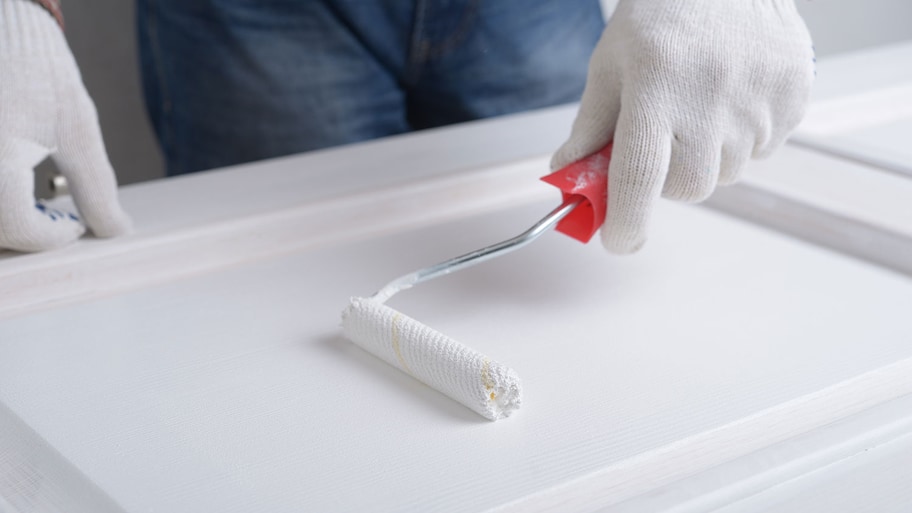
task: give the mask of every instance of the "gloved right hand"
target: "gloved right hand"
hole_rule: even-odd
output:
[[[48,12],[32,0],[0,0],[0,248],[22,251],[41,251],[63,246],[80,237],[87,229],[76,216],[62,215],[35,203],[33,168],[50,154],[66,179],[82,219],[95,236],[112,237],[129,232],[132,222],[119,205],[116,180],[105,150],[95,107],[84,86],[76,63],[59,26]]]
[[[693,202],[705,200],[718,186],[736,182],[750,157],[764,158],[780,147],[804,115],[814,77],[814,59],[811,38],[793,0],[621,0],[593,54],[585,89],[570,138],[554,155],[551,168],[558,169],[593,153],[614,140],[609,174],[607,218],[601,230],[603,245],[614,253],[634,253],[645,243],[653,208],[660,195],[670,199]]]

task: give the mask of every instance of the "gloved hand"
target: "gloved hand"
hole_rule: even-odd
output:
[[[636,252],[646,240],[651,211],[658,197],[694,202],[706,199],[717,186],[736,182],[748,158],[767,156],[780,146],[803,117],[815,72],[811,37],[792,0],[621,0],[591,58],[587,83],[569,140],[553,155],[552,168],[557,169],[595,152],[614,139],[609,175],[608,214],[600,234],[605,247],[614,253]]]
[[[94,105],[81,81],[81,76],[61,30],[52,16],[32,0],[0,0],[0,248],[22,251],[40,251],[62,246],[80,237],[86,228],[75,216],[64,215],[35,204],[33,168],[50,153],[67,181],[81,217],[96,236],[109,237],[126,233],[132,224],[118,203],[116,180],[105,151]]]

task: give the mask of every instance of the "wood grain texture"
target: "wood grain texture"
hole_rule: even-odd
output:
[[[834,513],[854,513],[865,511],[884,513],[905,513],[912,510],[912,489],[909,485],[909,469],[912,464],[912,433],[854,454],[840,461],[794,480],[764,491],[743,501],[718,509],[719,513],[758,513],[773,510],[783,513],[801,513],[811,511],[824,511]]]
[[[912,391],[912,373],[908,372],[912,283],[900,276],[696,207],[663,204],[653,239],[638,259],[616,258],[554,234],[511,256],[418,287],[395,299],[396,308],[486,353],[497,354],[524,375],[527,405],[514,418],[492,425],[339,338],[338,314],[351,294],[363,294],[406,270],[499,239],[538,218],[549,202],[407,232],[334,245],[4,321],[0,327],[0,400],[127,511],[483,511],[510,506],[515,511],[550,511],[561,497],[586,497],[586,503],[558,502],[567,508],[606,506],[722,462],[713,457],[732,458]],[[595,489],[579,485],[614,476]],[[725,434],[726,444],[712,443],[712,433]]]
[[[462,160],[431,172],[406,164],[383,180],[363,171],[365,163],[400,158],[399,139],[341,151],[315,154],[213,173],[205,173],[186,181],[165,181],[125,188],[124,203],[137,220],[137,233],[111,241],[85,240],[59,251],[26,255],[0,254],[0,306],[0,319],[100,297],[275,256],[358,238],[364,235],[393,233],[553,196],[554,191],[537,180],[547,172],[547,156],[505,160],[528,151],[524,145],[502,147],[487,154],[477,168],[461,168]],[[912,181],[800,148],[786,148],[769,161],[753,162],[743,184],[718,190],[706,205],[910,275],[912,268]],[[538,113],[531,128],[526,118],[499,120],[523,130],[567,122],[565,110]],[[458,133],[423,134],[412,143],[438,145],[451,136],[475,136],[471,126]],[[313,168],[338,171],[316,178],[308,171]],[[351,187],[353,169],[364,182]],[[297,197],[287,191],[302,191]]]
[[[557,146],[568,131],[574,112],[572,107],[561,107],[428,131],[221,170],[124,187],[121,191],[121,201],[136,223],[135,234],[114,240],[82,240],[67,248],[53,252],[23,255],[0,250],[0,317],[77,301],[277,254],[362,230],[380,234],[402,224],[413,226],[467,215],[490,207],[533,201],[548,189],[536,180],[547,171],[547,150]],[[424,215],[413,215],[416,208]]]
[[[52,446],[0,401],[0,513],[89,511],[100,513],[124,513],[122,509]]]
[[[548,196],[559,198],[559,194],[537,180],[546,164],[545,159],[533,159],[500,166],[494,173],[487,169],[429,180],[421,180],[399,187],[305,202],[273,211],[176,228],[160,233],[141,231],[135,236],[112,241],[87,241],[59,254],[26,255],[21,260],[11,259],[0,270],[0,285],[13,293],[0,296],[0,318],[51,308],[208,272],[256,260],[320,247],[373,234],[380,235],[454,219],[507,206],[523,204]]]
[[[884,169],[912,179],[912,150],[908,143],[912,133],[912,65],[912,41],[908,41],[856,51],[820,60],[817,67],[817,82],[812,92],[812,102],[805,119],[792,138],[795,143],[848,160]]]
[[[875,263],[908,275],[912,273],[912,179],[886,173],[881,170],[793,146],[786,146],[772,158],[754,163],[744,181],[733,187],[720,189],[706,202],[706,206],[743,218],[810,242]]]
[[[877,448],[888,447],[912,434],[912,395],[906,395],[762,449],[661,487],[655,488],[628,501],[599,509],[597,513],[629,513],[661,511],[677,513],[703,513],[748,503],[754,508],[779,509],[772,504],[756,499],[776,490],[798,484],[804,494],[825,501],[828,497],[818,493],[815,476],[829,474],[828,469],[843,468],[844,464]],[[805,511],[829,511],[843,513],[854,513],[865,510],[858,507],[859,501],[873,504],[881,499],[868,494],[866,490],[850,485],[847,490],[855,499],[845,501],[845,507],[826,508],[809,506]],[[870,464],[869,472],[896,472],[900,468],[879,468]]]

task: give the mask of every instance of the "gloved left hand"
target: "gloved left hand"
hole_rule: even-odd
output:
[[[638,250],[645,241],[653,206],[660,195],[682,201],[702,201],[719,185],[736,181],[749,157],[764,157],[779,147],[803,116],[814,75],[812,39],[792,0],[621,0],[592,56],[586,87],[569,140],[553,155],[552,168],[556,169],[594,153],[614,138],[614,147],[609,169],[607,218],[601,229],[602,242],[608,250],[623,254]]]
[[[80,237],[86,229],[76,216],[64,215],[35,203],[33,168],[50,154],[65,177],[82,219],[97,237],[112,237],[130,231],[131,221],[118,204],[116,179],[105,150],[95,108],[82,82],[78,68],[59,26],[50,14],[32,0],[0,0],[0,248],[22,251],[40,251],[60,247]]]

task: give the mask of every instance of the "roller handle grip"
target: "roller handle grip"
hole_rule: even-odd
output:
[[[545,182],[555,186],[561,190],[564,204],[581,197],[585,200],[558,223],[554,229],[586,244],[602,225],[606,217],[607,201],[608,167],[610,160],[612,145],[610,143],[597,152],[541,178]]]

